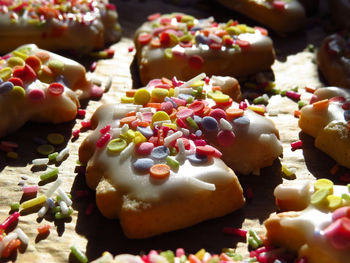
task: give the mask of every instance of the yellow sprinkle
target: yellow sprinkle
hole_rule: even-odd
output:
[[[288,178],[292,178],[295,177],[295,173],[289,169],[286,165],[283,164],[282,167],[282,171],[284,175]]]
[[[161,88],[155,88],[152,90],[152,94],[151,96],[152,98],[157,100],[160,101],[164,101],[165,97],[169,95],[169,91],[167,89]]]
[[[321,179],[318,179],[314,184],[315,191],[317,191],[321,189],[326,189],[328,190],[328,194],[333,194],[333,185],[334,185],[332,181],[327,179],[323,179],[325,178]]]
[[[206,252],[205,249],[202,249],[198,251],[195,255],[199,260],[202,260],[203,259]]]
[[[320,206],[327,205],[328,203],[327,198],[328,194],[328,190],[326,189],[320,189],[312,194],[311,199],[311,204],[318,206]]]
[[[149,91],[144,88],[143,88],[136,90],[134,97],[134,103],[139,105],[143,105],[147,104],[150,100],[151,96]]]
[[[339,196],[332,195],[328,195],[327,198],[328,203],[328,207],[332,210],[334,210],[342,206],[342,198]]]
[[[43,203],[46,202],[46,196],[44,195],[40,195],[42,196],[39,196],[33,199],[26,201],[21,204],[21,209],[27,209],[33,207],[34,207]]]
[[[204,85],[204,81],[200,80],[201,81],[198,81],[191,85],[191,87],[202,87]]]
[[[24,89],[22,87],[18,86],[14,86],[10,93],[11,96],[16,99],[20,99],[25,97],[26,93]]]
[[[173,97],[175,92],[175,89],[174,88],[170,88],[169,91],[169,97]]]
[[[168,114],[166,112],[162,111],[157,111],[152,117],[152,123],[160,121],[169,120],[170,120],[170,118]]]
[[[263,114],[265,113],[265,109],[264,107],[256,106],[250,105],[252,106],[248,106],[248,110],[249,109],[257,113],[261,113]]]
[[[11,151],[7,153],[7,157],[13,159],[17,159],[18,157],[18,153]]]
[[[214,101],[218,103],[224,103],[229,101],[230,97],[228,95],[221,93],[222,94],[218,93],[213,93],[212,96],[211,96]]]
[[[38,154],[39,153],[43,155],[47,155],[46,156],[54,152],[55,149],[54,148],[52,145],[44,144],[45,145],[41,145],[37,147]]]
[[[24,66],[25,63],[23,59],[19,57],[11,57],[8,61],[8,65],[13,68],[13,67],[18,66]]]
[[[132,97],[122,96],[121,99],[121,103],[134,103],[134,98]]]
[[[128,141],[132,141],[135,137],[135,132],[133,130],[129,129],[126,133],[126,134]]]
[[[136,131],[135,134],[135,138],[133,140],[134,144],[136,145],[140,143],[148,141],[147,140],[147,138],[143,136],[140,132]]]
[[[24,50],[17,50],[12,52],[13,56],[18,57],[24,60],[28,57],[27,53],[24,52]]]
[[[12,69],[9,67],[4,67],[6,68],[2,68],[0,71],[0,77],[3,81],[7,81],[11,76],[12,72]]]
[[[163,123],[162,126],[165,126],[175,130],[177,130],[177,125],[174,123]]]
[[[47,138],[50,143],[54,145],[58,145],[63,143],[64,141],[64,136],[62,134],[56,133],[51,133],[49,134],[48,134]]]

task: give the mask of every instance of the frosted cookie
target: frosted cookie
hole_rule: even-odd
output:
[[[276,246],[282,246],[293,252],[297,252],[301,262],[316,263],[339,263],[348,262],[350,255],[350,191],[349,186],[345,186],[335,185],[330,181],[326,179],[321,179],[314,182],[301,185],[278,185],[274,192],[277,204],[286,212],[276,213],[272,214],[265,222],[267,232],[266,236],[269,243]]]
[[[152,79],[164,77],[170,78],[176,75],[179,79],[188,80],[200,73],[204,72],[208,75],[222,75],[237,77],[251,74],[266,70],[269,70],[274,61],[274,52],[272,40],[267,35],[267,30],[260,28],[253,28],[235,21],[231,20],[226,23],[217,24],[212,17],[205,19],[197,19],[192,16],[179,13],[174,13],[165,15],[155,14],[148,18],[149,21],[144,23],[137,31],[134,39],[137,50],[137,59],[141,81],[145,85]]]
[[[44,49],[53,50],[74,50],[80,53],[86,53],[98,48],[102,48],[106,42],[116,42],[121,36],[120,27],[117,21],[117,15],[115,6],[106,0],[72,1],[58,1],[50,0],[46,1],[38,0],[29,1],[15,0],[9,0],[0,2],[0,37],[2,40],[0,47],[0,52],[4,53],[10,51],[14,48],[27,43],[34,43]]]
[[[349,33],[345,31],[343,33],[339,33],[331,35],[325,38],[321,46],[318,51],[317,56],[317,61],[319,68],[326,80],[330,85],[337,86],[345,88],[350,88],[350,50],[349,46],[350,40]]]
[[[89,94],[92,84],[86,79],[85,68],[77,62],[47,51],[39,49],[35,44],[22,46],[0,59],[0,137],[16,130],[29,121],[57,123],[65,122],[73,120],[76,116],[79,104],[78,95],[83,96]]]
[[[339,164],[348,168],[350,168],[350,127],[349,123],[350,117],[350,91],[348,90],[335,87],[329,87],[325,88],[321,88],[315,91],[314,96],[311,100],[311,104],[306,106],[301,109],[301,115],[299,121],[299,127],[307,134],[315,138],[315,146],[322,151],[326,153],[334,159]]]
[[[241,13],[278,32],[282,33],[286,33],[299,30],[303,27],[306,18],[304,9],[302,5],[296,0],[237,0],[233,1],[227,0],[217,0],[222,4],[227,7]]]

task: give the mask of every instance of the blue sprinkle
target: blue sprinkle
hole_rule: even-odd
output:
[[[204,155],[192,154],[193,155],[188,155],[187,157],[191,163],[196,164],[200,164],[207,163],[208,161],[208,157]]]
[[[55,202],[51,199],[53,198],[47,198],[46,202],[49,206],[51,208],[55,207]]]
[[[134,169],[140,172],[148,172],[153,165],[154,165],[154,161],[152,159],[148,158],[139,158],[141,159],[137,159],[133,164]]]
[[[196,37],[196,41],[197,43],[206,44],[208,43],[208,38],[202,35],[203,34],[198,34]]]
[[[194,115],[194,118],[193,118],[197,125],[201,124],[202,122],[202,118],[200,116],[196,115]]]
[[[240,117],[239,117],[235,119],[234,118],[233,125],[239,127],[244,127],[250,124],[250,119],[248,117],[244,116]]]
[[[1,77],[0,79],[0,83],[4,82],[3,81]]]
[[[153,131],[149,126],[145,127],[142,127],[138,126],[137,129],[140,133],[148,139],[149,138],[152,136],[153,136]]]
[[[165,101],[170,101],[175,109],[179,106],[170,98],[168,97],[165,97]]]
[[[159,160],[165,159],[170,153],[170,151],[167,147],[163,146],[159,146],[154,148],[153,149],[151,153],[151,157],[154,159]]]
[[[350,119],[350,110],[346,110],[345,112],[344,110],[344,117],[346,121],[349,121]]]
[[[195,133],[196,136],[199,137],[203,135],[201,134],[203,134],[201,130],[197,130]]]
[[[198,31],[202,29],[203,29],[203,27],[195,26],[193,27],[192,27],[190,31]]]
[[[185,100],[187,102],[189,98],[190,100],[191,96],[193,99],[193,96],[188,94],[184,94],[182,93],[180,94],[179,94],[178,98],[181,99]]]
[[[210,116],[207,116],[202,119],[202,126],[205,130],[210,132],[215,131],[217,131],[218,127],[218,123],[215,118],[214,118]]]
[[[14,86],[13,83],[12,83],[8,81],[1,83],[0,86],[0,94],[8,93],[12,90]]]
[[[55,81],[64,85],[65,86],[69,86],[68,80],[62,75],[58,75],[55,80]]]

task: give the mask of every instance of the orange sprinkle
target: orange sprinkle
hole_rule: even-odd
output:
[[[151,107],[156,109],[160,109],[161,107],[161,103],[151,102],[150,102],[146,104],[146,107]]]
[[[130,126],[131,123],[137,119],[136,116],[127,116],[129,117],[125,117],[120,120],[120,126],[121,128],[124,124],[128,124]]]
[[[330,172],[333,176],[334,175],[338,172],[339,168],[339,166],[340,165],[336,164],[331,168]]]
[[[44,63],[48,61],[50,57],[50,54],[48,52],[44,51],[40,51],[36,53],[35,56],[37,56],[41,61],[42,62]]]
[[[134,96],[136,92],[136,90],[127,90],[126,92],[126,96],[129,97],[134,97]]]
[[[38,227],[37,230],[40,235],[43,234],[47,233],[50,229],[51,228],[49,224],[45,224],[45,225]]]
[[[301,114],[301,111],[299,110],[295,110],[294,113],[294,117],[299,118]]]
[[[212,91],[221,91],[222,89],[222,87],[220,86],[213,86],[212,89]]]
[[[235,108],[230,108],[226,109],[226,112],[227,116],[230,120],[240,117],[244,115],[244,111],[243,109]]]
[[[149,123],[146,121],[139,121],[137,124],[138,126],[145,127],[149,126]]]
[[[158,132],[158,145],[164,145],[164,131],[161,129],[159,129]]]
[[[156,179],[163,179],[167,178],[170,174],[170,167],[168,165],[164,164],[155,164],[157,165],[153,165],[150,169],[150,173],[151,177],[152,177]]]
[[[11,240],[7,245],[2,252],[2,257],[7,258],[9,258],[13,252],[15,250],[21,245],[21,241],[18,239],[13,239],[15,240]]]
[[[203,36],[209,36],[210,32],[210,31],[206,29],[203,29],[199,31],[205,35]]]
[[[152,39],[150,43],[151,47],[154,48],[159,48],[161,46],[160,41],[159,39]]]
[[[126,116],[136,116],[136,112],[135,111],[131,111],[127,113]]]
[[[325,100],[318,101],[314,103],[313,104],[313,108],[317,110],[319,110],[327,108],[329,104],[329,100],[327,99],[323,99]]]
[[[162,77],[161,81],[163,82],[161,83],[167,84],[171,86],[173,86],[172,81],[167,78],[163,77]]]
[[[207,107],[204,107],[202,115],[205,116],[211,115],[210,114],[212,110],[210,107],[206,106]]]
[[[305,87],[306,92],[313,93],[317,90],[314,88],[309,87]]]
[[[215,34],[219,37],[223,37],[223,36],[228,34],[226,30],[218,30]]]
[[[173,107],[172,112],[169,116],[171,120],[174,120],[176,118],[176,114],[178,111],[174,108]]]

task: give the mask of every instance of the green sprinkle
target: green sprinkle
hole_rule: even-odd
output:
[[[180,258],[180,263],[186,263],[187,262],[187,258],[186,255],[182,255]]]
[[[345,193],[343,194],[342,195],[342,199],[346,201],[344,202],[348,202],[346,203],[350,202],[350,195]]]
[[[325,188],[323,188],[319,190],[312,194],[310,203],[317,206],[319,206],[327,203],[327,197],[329,194],[329,190]]]
[[[49,180],[57,176],[58,174],[58,168],[56,168],[52,170],[45,173],[41,175],[40,176],[40,180],[42,181]]]
[[[284,90],[280,92],[281,97],[282,96],[286,96],[286,92],[288,91]]]
[[[48,64],[48,66],[53,72],[58,73],[62,73],[62,72],[64,69],[64,63],[60,61],[56,60],[50,60]]]
[[[248,242],[249,246],[250,246],[254,249],[256,249],[260,246],[259,245],[255,239],[253,237],[249,236],[248,238]]]
[[[162,256],[166,258],[169,263],[174,263],[174,260],[175,256],[173,251],[169,250],[165,251],[164,251],[160,253],[160,256]]]
[[[49,162],[50,161],[56,160],[57,157],[59,153],[58,152],[54,152],[48,155]]]
[[[277,95],[277,94],[281,94],[281,90],[277,88],[272,88],[270,91],[271,93]]]
[[[285,165],[283,163],[282,168],[282,176],[283,178],[291,180],[296,179],[296,174],[290,169]]]
[[[298,107],[299,109],[303,108],[306,104],[304,101],[300,100],[298,102]]]
[[[16,50],[12,52],[13,56],[18,57],[24,60],[28,57],[28,51],[24,49],[20,49],[22,50]]]
[[[64,136],[62,134],[56,133],[50,133],[49,135],[48,133],[47,139],[51,144],[56,145],[62,144],[64,141]]]
[[[61,209],[59,205],[56,206],[51,209],[51,213],[55,214],[61,211]]]
[[[126,148],[128,144],[127,144],[126,140],[119,138],[112,140],[108,143],[107,148],[109,152],[114,153],[119,153]]]
[[[178,152],[176,148],[175,147],[171,147],[170,150],[170,155],[173,156],[177,155]]]
[[[18,211],[20,207],[20,206],[19,202],[15,202],[10,205],[11,211]]]
[[[192,40],[192,38],[191,34],[188,33],[188,34],[183,35],[180,39],[181,42],[188,42]]]
[[[79,250],[79,249],[74,246],[71,246],[70,248],[71,252],[79,261],[79,262],[83,263],[87,263],[88,261],[88,259],[84,253]]]
[[[258,262],[256,258],[257,257],[252,257],[254,258],[250,258],[248,261],[249,263],[254,262]]]
[[[350,192],[350,184],[347,184],[348,192]]]
[[[68,213],[66,214],[64,214],[60,211],[55,213],[55,217],[58,221],[59,220],[70,217],[73,212],[73,208],[69,207]]]
[[[193,118],[189,117],[188,118],[187,116],[186,121],[189,125],[190,127],[196,130],[200,129],[199,128],[197,124],[194,120]]]
[[[5,67],[1,69],[0,72],[0,77],[3,81],[7,81],[11,76],[12,72],[12,69],[9,67]]]
[[[253,104],[267,104],[267,102],[263,96],[260,96],[258,97],[253,100]]]
[[[254,239],[257,243],[259,247],[263,245],[263,242],[259,235],[253,230],[249,230],[248,232],[249,236],[254,238]]]
[[[44,144],[45,145],[41,145],[37,147],[37,150],[39,154],[47,156],[52,153],[53,153],[55,149],[54,148],[52,145]]]
[[[178,170],[180,165],[178,161],[169,156],[167,156],[166,159],[168,165],[174,170]],[[176,151],[176,148],[175,149]]]
[[[299,87],[297,86],[293,88],[292,87],[291,91],[298,92]]]
[[[171,48],[168,48],[164,50],[164,54],[165,58],[170,59],[174,58],[173,57],[172,50]]]

